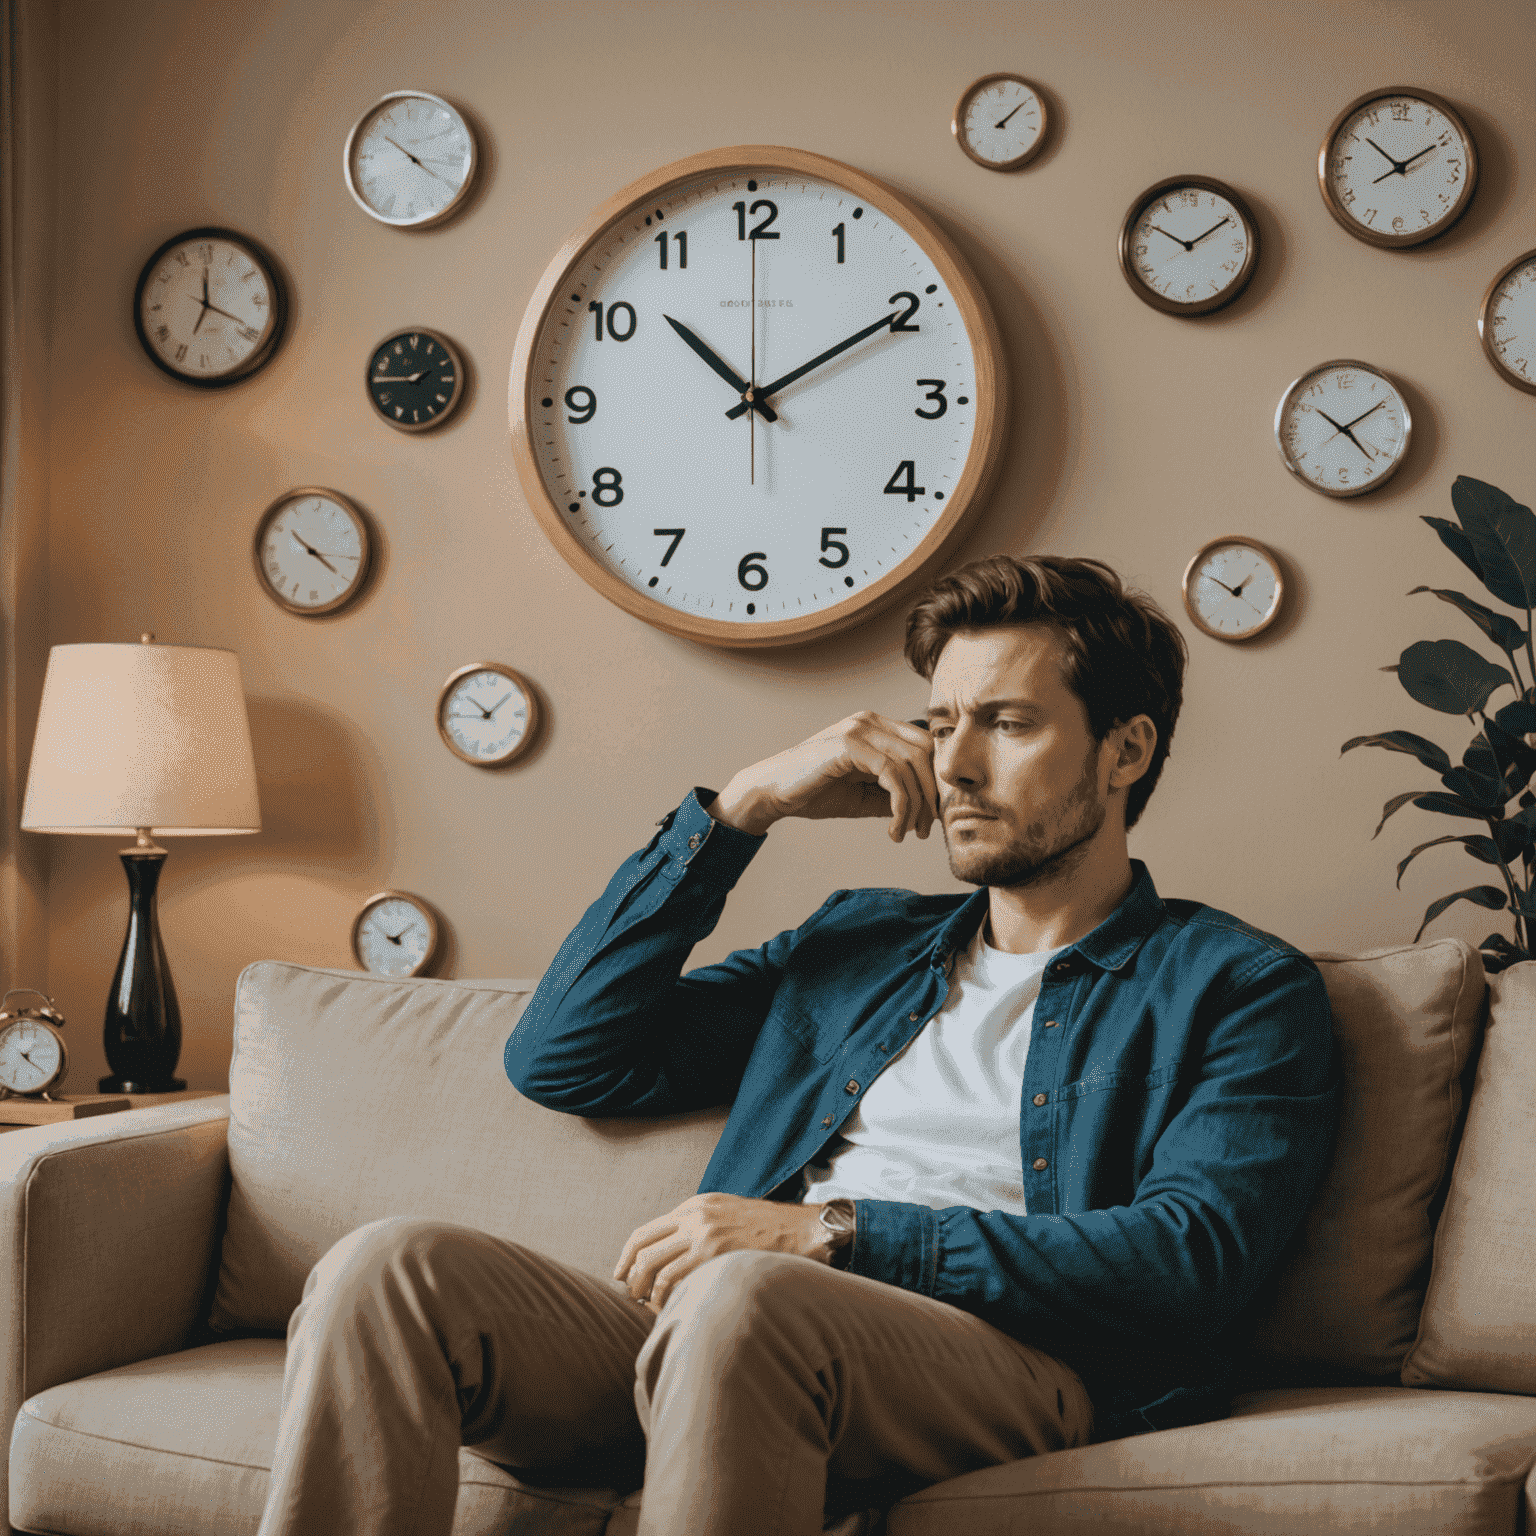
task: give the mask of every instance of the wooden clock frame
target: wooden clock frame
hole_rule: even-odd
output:
[[[705,152],[668,164],[630,184],[598,207],[558,250],[530,298],[516,338],[509,384],[509,419],[516,466],[531,509],[556,550],[577,574],[610,602],[665,632],[725,648],[765,648],[821,639],[849,629],[911,593],[935,567],[955,552],[981,508],[1001,462],[1009,392],[1000,336],[992,312],[969,265],[932,217],[886,184],[831,158],[785,147],[746,145]],[[678,186],[707,176],[767,171],[830,181],[899,223],[919,240],[940,273],[962,317],[975,358],[975,427],[965,467],[945,509],[910,555],[887,574],[844,601],[803,617],[759,623],[733,623],[672,609],[640,593],[612,574],[568,527],[546,489],[532,447],[530,428],[534,390],[534,358],[547,319],[559,308],[572,276],[602,235],[629,218],[640,234],[645,209]]]

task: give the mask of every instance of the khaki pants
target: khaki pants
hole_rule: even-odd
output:
[[[535,1481],[634,1487],[644,1478],[641,1536],[810,1536],[822,1530],[828,1487],[870,1491],[875,1503],[970,1470],[1088,1442],[1092,1410],[1079,1378],[1062,1363],[952,1306],[796,1256],[750,1251],[717,1256],[675,1286],[658,1318],[618,1286],[469,1227],[393,1218],[364,1226],[336,1244],[313,1269],[290,1323],[280,1426],[261,1536],[448,1536],[453,1523],[460,1444]]]

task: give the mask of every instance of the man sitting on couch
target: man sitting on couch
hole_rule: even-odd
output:
[[[644,1536],[819,1532],[826,1513],[1038,1452],[1221,1416],[1242,1317],[1308,1207],[1331,1145],[1334,1083],[1329,1006],[1317,969],[1294,948],[1208,906],[1162,898],[1126,843],[1162,770],[1181,702],[1184,642],[1165,615],[1098,561],[996,556],[939,580],[909,615],[906,656],[931,685],[925,724],[860,713],[737,774],[720,794],[696,788],[619,871],[559,951],[506,1045],[507,1074],[528,1098],[581,1116],[666,1115],[729,1102],[732,1109],[698,1194],[631,1235],[607,1284],[518,1245],[448,1223],[377,1221],[340,1241],[313,1270],[290,1326],[283,1412],[262,1534],[449,1532],[461,1444],[534,1480],[640,1481]],[[893,839],[941,825],[952,871],[973,896],[840,889],[796,929],[682,975],[774,821],[789,817],[887,817]]]

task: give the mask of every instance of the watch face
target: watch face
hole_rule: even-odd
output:
[[[140,276],[133,305],[137,335],[154,363],[181,381],[204,386],[223,386],[245,378],[269,361],[280,339],[286,309],[275,270],[253,242],[226,230],[204,229],[187,232],[166,243],[149,259]]]
[[[321,488],[304,488],[287,494],[271,506],[258,524],[255,541],[256,572],[269,596],[289,611],[310,617],[337,611],[360,592],[368,571],[370,544],[367,528],[359,510],[339,493]]]
[[[1045,106],[1034,87],[1020,77],[1008,74],[995,74],[981,78],[966,91],[957,106],[951,129],[967,156],[989,169],[1014,170],[1028,163],[1043,147],[1046,122]]]
[[[1257,262],[1258,234],[1247,206],[1236,193],[1219,182],[1197,177],[1178,177],[1156,185],[1135,202],[1122,226],[1119,249],[1122,269],[1133,290],[1149,304],[1170,314],[1195,315],[1207,313],[1233,301],[1248,283]]]
[[[1511,383],[1528,392],[1536,393],[1536,250],[1515,259],[1491,284],[1479,315],[1478,328],[1485,351],[1497,370]]]
[[[537,717],[534,690],[518,673],[494,663],[475,663],[454,673],[443,687],[438,706],[438,727],[448,747],[461,758],[478,766],[501,766],[511,761],[531,744]]]
[[[17,1019],[0,1028],[0,1085],[16,1093],[34,1093],[44,1090],[59,1077],[64,1059],[63,1042],[50,1028],[28,1019]]]
[[[355,124],[344,149],[344,170],[348,188],[361,207],[380,222],[399,227],[422,227],[445,220],[458,207],[472,180],[476,162],[475,141],[466,121],[447,101],[423,92],[396,92],[383,97]]]
[[[994,464],[1002,383],[993,355],[975,340],[958,288],[966,280],[932,233],[828,178],[769,168],[684,177],[609,221],[558,276],[535,331],[526,321],[513,374],[513,425],[529,499],[566,559],[605,596],[665,629],[728,645],[772,644],[842,628],[921,565],[955,528]]]
[[[1202,631],[1216,638],[1232,640],[1251,638],[1269,627],[1278,615],[1283,587],[1279,563],[1271,551],[1250,539],[1226,538],[1207,544],[1193,557],[1184,575],[1184,594],[1187,612]]]
[[[436,948],[437,928],[435,920],[423,905],[399,892],[384,892],[370,899],[356,920],[353,933],[354,954],[364,968],[375,975],[398,977],[418,974],[429,962]]]
[[[443,424],[456,409],[462,396],[463,372],[459,356],[447,339],[432,331],[418,329],[387,337],[370,358],[367,380],[369,398],[379,416],[391,426],[406,432],[421,432]]]
[[[1476,145],[1451,105],[1427,93],[1392,90],[1363,98],[1349,106],[1330,130],[1319,156],[1319,181],[1326,204],[1336,220],[1358,238],[1387,247],[1414,245],[1436,237],[1461,217],[1475,189],[1477,173]]]
[[[1334,497],[1353,497],[1384,483],[1402,462],[1412,428],[1407,404],[1390,381],[1377,370],[1354,360],[1335,360],[1319,366],[1295,381],[1280,400],[1275,419],[1275,436],[1286,466],[1313,489]]]

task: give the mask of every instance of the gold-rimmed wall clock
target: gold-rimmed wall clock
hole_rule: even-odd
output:
[[[1279,616],[1285,592],[1281,563],[1273,551],[1255,539],[1239,536],[1223,536],[1202,546],[1190,560],[1183,575],[1183,596],[1188,615],[1203,633],[1218,640],[1233,641],[1251,639],[1269,629]]]
[[[446,746],[459,758],[478,767],[501,767],[513,762],[531,746],[538,724],[537,694],[528,680],[515,670],[498,662],[473,662],[458,669],[447,678],[440,691],[437,706],[437,727]]]
[[[1145,303],[1165,313],[1189,317],[1207,314],[1234,301],[1247,286],[1258,260],[1259,234],[1248,205],[1236,191],[1216,179],[1179,174],[1152,185],[1133,202],[1122,223],[1118,247],[1120,266],[1129,286]]]
[[[269,506],[257,524],[253,545],[254,565],[263,590],[286,611],[309,618],[336,612],[356,598],[367,581],[371,554],[371,534],[361,511],[343,494],[322,487],[302,487],[286,493]]]
[[[463,400],[464,372],[462,360],[453,344],[440,333],[417,326],[386,337],[371,353],[365,376],[369,401],[378,417],[393,428],[408,433],[426,432],[447,423]]]
[[[1011,171],[1023,168],[1038,155],[1044,146],[1048,120],[1047,109],[1039,90],[1023,77],[1009,73],[995,73],[977,79],[959,98],[950,128],[963,152],[976,163],[990,170]]]
[[[250,377],[272,359],[283,336],[287,311],[285,290],[274,260],[252,238],[220,227],[201,227],[171,237],[153,253],[139,274],[132,307],[135,329],[144,350],[157,367],[178,381],[205,388],[223,387]]]
[[[1519,389],[1536,394],[1536,249],[1517,257],[1497,275],[1484,295],[1476,324],[1485,353],[1500,376]]]
[[[1405,248],[1434,239],[1455,224],[1469,205],[1478,184],[1478,158],[1475,140],[1461,117],[1445,99],[1417,87],[1392,87],[1367,93],[1348,104],[1329,127],[1319,152],[1317,173],[1321,194],[1331,216],[1355,238],[1383,248]]]
[[[508,410],[518,471],[532,511],[564,560],[603,597],[663,630],[721,646],[762,647],[819,638],[846,629],[907,592],[958,544],[994,475],[1001,451],[1007,392],[997,328],[982,290],[956,250],[925,212],[881,182],[838,162],[791,148],[748,146],[700,154],[646,175],[595,211],[554,258],[531,299],[515,342]]]
[[[388,977],[405,977],[423,974],[434,960],[440,938],[438,919],[430,906],[419,897],[398,890],[385,890],[368,897],[356,916],[352,928],[352,950],[359,964],[372,974]]]
[[[1286,467],[1310,488],[1334,498],[1352,498],[1383,485],[1402,463],[1410,441],[1412,425],[1408,405],[1394,383],[1380,369],[1354,359],[1335,359],[1318,365],[1292,382],[1277,405],[1274,426],[1276,442]]]

